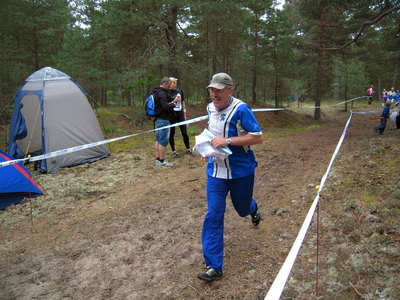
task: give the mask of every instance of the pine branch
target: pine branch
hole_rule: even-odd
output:
[[[355,43],[362,34],[366,26],[370,26],[376,23],[386,16],[395,11],[400,9],[400,6],[396,6],[392,8],[382,12],[374,19],[370,21],[365,21],[361,26],[356,35],[352,40],[341,46],[337,48],[323,48],[320,50],[338,51],[343,49],[347,47],[353,43]]]

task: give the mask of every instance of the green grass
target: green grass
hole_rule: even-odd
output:
[[[377,196],[378,195],[372,194],[365,194],[367,195],[363,195],[361,198],[363,201],[364,206],[368,209],[374,207],[378,201]]]
[[[389,160],[384,163],[387,165],[387,166],[386,170],[390,173],[398,172],[398,167],[400,162],[399,159],[395,159],[397,160]]]

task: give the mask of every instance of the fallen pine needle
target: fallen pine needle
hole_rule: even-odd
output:
[[[351,282],[349,282],[349,283],[355,291],[358,296],[363,297],[363,296]]]

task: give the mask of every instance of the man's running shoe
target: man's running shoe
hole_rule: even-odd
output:
[[[251,214],[251,219],[252,223],[254,226],[258,226],[261,220],[261,216],[258,210],[253,214]]]
[[[154,163],[158,166],[167,167],[173,166],[174,165],[170,163],[166,160],[165,159],[162,163],[160,160],[156,160],[156,163]]]
[[[210,267],[207,267],[205,272],[203,273],[198,274],[198,278],[202,280],[204,280],[210,282],[214,280],[218,280],[222,278],[222,271],[218,271]]]
[[[173,166],[173,164],[168,162],[167,160],[163,160],[165,161],[161,164],[164,166],[168,167]]]

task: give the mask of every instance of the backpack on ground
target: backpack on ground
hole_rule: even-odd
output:
[[[148,96],[145,101],[145,106],[144,106],[146,114],[149,117],[155,117],[156,115],[156,106],[154,94],[152,94]]]

